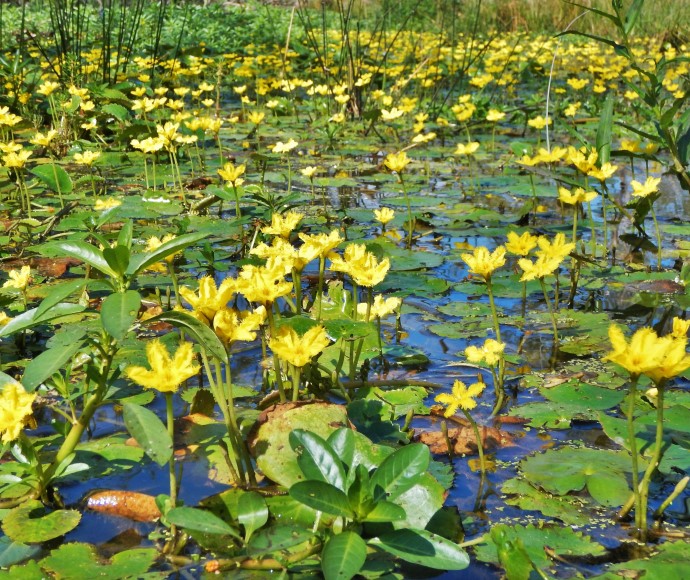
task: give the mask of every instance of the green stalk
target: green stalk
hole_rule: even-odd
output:
[[[591,254],[592,259],[596,259],[596,232],[593,211],[591,202],[587,202],[589,216],[591,228]]]
[[[483,444],[479,430],[476,422],[471,416],[467,410],[462,409],[463,413],[472,426],[476,439],[477,445],[480,461],[481,477],[484,478],[486,473],[486,469],[484,453]]]
[[[273,353],[274,370],[276,375],[276,382],[278,387],[280,398],[280,402],[283,403],[287,402],[285,391],[282,379],[282,373],[280,365],[280,361],[277,355]],[[275,324],[273,310],[272,311],[273,305],[270,303],[265,304],[269,326],[270,333],[272,337],[276,337],[275,328]]]
[[[402,172],[398,174],[400,181],[404,197],[406,202],[408,214],[408,235],[407,248],[411,250],[412,244],[413,232],[415,223],[413,219],[410,200],[405,185]]]
[[[664,385],[662,380],[657,386],[658,393],[656,403],[657,407],[656,424],[655,444],[653,456],[650,460],[647,468],[640,483],[640,510],[639,529],[642,541],[646,539],[648,529],[647,516],[647,511],[650,481],[659,464],[662,454],[664,428],[663,424],[664,414]]]
[[[554,336],[554,344],[558,344],[559,340],[558,334],[557,323],[554,311],[550,300],[548,294],[544,280],[542,276],[539,280],[551,319],[552,323],[553,330]]]
[[[174,447],[173,452],[169,460],[169,474],[170,498],[172,507],[176,507],[177,503],[177,485],[174,454]],[[174,418],[173,407],[172,392],[165,392],[166,408],[167,431],[171,441],[174,441]],[[175,533],[175,526],[171,524],[171,529],[173,536]]]
[[[654,209],[653,202],[650,205],[650,210],[655,228],[657,245],[657,264],[658,270],[662,270],[662,244],[659,225],[657,220],[656,213]]]

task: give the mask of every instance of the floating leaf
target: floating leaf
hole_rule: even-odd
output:
[[[109,562],[102,562],[94,546],[80,543],[71,543],[61,546],[40,562],[41,567],[55,575],[58,579],[81,578],[102,578],[108,580],[114,580],[143,577],[158,557],[158,551],[154,548],[144,548],[122,551],[113,556]]]
[[[563,447],[555,450],[551,450],[531,456],[521,461],[520,468],[529,481],[549,492],[559,495],[564,495],[572,491],[580,491],[586,488],[594,499],[603,505],[612,506],[619,506],[625,503],[631,492],[627,483],[626,474],[630,469],[630,459],[626,453],[600,449],[576,448]]]
[[[48,511],[39,500],[29,500],[9,512],[2,522],[2,528],[5,534],[15,542],[26,543],[41,543],[61,536],[73,530],[79,523],[82,515],[76,510],[60,510]]]

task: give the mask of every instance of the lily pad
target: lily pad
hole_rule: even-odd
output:
[[[304,478],[297,462],[297,455],[291,448],[289,441],[289,433],[297,428],[313,432],[325,439],[335,430],[348,425],[347,414],[344,406],[318,402],[311,404],[302,404],[288,403],[271,407],[262,413],[255,428],[248,438],[249,447],[256,460],[258,466],[267,478],[288,488]]]
[[[690,544],[682,541],[676,542],[667,542],[659,546],[657,553],[650,557],[616,564],[610,567],[607,573],[596,577],[602,580],[614,580],[620,578],[635,580],[642,578],[685,578],[687,574],[688,559],[690,558]]]
[[[15,542],[26,543],[41,543],[62,536],[77,527],[81,519],[81,514],[75,510],[63,510],[48,511],[39,500],[29,500],[10,511],[3,521],[2,528],[5,534]]]
[[[554,496],[538,489],[525,480],[517,478],[513,478],[506,481],[502,487],[502,493],[511,496],[505,500],[508,505],[516,506],[523,510],[537,511],[547,517],[556,518],[569,525],[581,526],[591,522],[590,516],[583,512],[584,502],[576,497],[564,496]]]
[[[631,492],[627,483],[626,472],[629,472],[631,463],[627,453],[600,449],[563,447],[559,449],[546,451],[529,457],[520,462],[520,469],[528,480],[548,492],[558,495],[565,495],[573,491],[578,492],[585,488],[598,503],[608,506],[619,506],[624,504]]]
[[[107,561],[101,561],[93,545],[79,543],[66,544],[55,550],[40,562],[41,567],[51,573],[57,578],[99,578],[116,580],[130,578],[139,578],[147,572],[158,556],[157,550],[153,548],[145,548],[128,550],[120,552]]]

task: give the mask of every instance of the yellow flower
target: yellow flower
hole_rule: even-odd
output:
[[[264,119],[265,118],[265,114],[266,113],[253,111],[249,113],[248,118],[249,122],[250,122],[255,125],[259,125]]]
[[[672,339],[668,337],[660,338],[653,329],[645,327],[637,330],[628,344],[620,327],[613,323],[609,328],[608,334],[613,350],[602,360],[609,360],[623,367],[632,375],[645,374],[659,366],[665,356],[668,344]]]
[[[465,351],[465,356],[467,357],[468,361],[475,364],[483,361],[492,366],[496,365],[502,357],[505,348],[505,344],[494,339],[487,339],[481,347],[473,346],[468,346]]]
[[[671,335],[672,337],[677,339],[687,337],[687,333],[690,328],[690,319],[686,320],[683,320],[675,316],[673,320],[673,325]]]
[[[300,253],[311,253],[315,254],[320,258],[326,258],[343,240],[338,230],[333,229],[329,234],[320,233],[311,235],[300,233],[299,237],[304,243],[300,249]]]
[[[462,254],[461,258],[469,267],[470,272],[482,276],[485,280],[489,279],[494,271],[505,264],[505,259],[506,247],[500,246],[491,253],[486,247],[480,246],[474,248],[473,254]]]
[[[97,199],[94,205],[94,210],[99,211],[103,211],[117,207],[123,203],[121,201],[114,198],[108,198],[104,199]]]
[[[282,143],[284,142],[279,141],[274,145],[273,149],[273,153],[287,153],[289,152],[298,146],[298,142],[291,138],[287,143]]]
[[[370,315],[368,321],[374,318],[383,318],[394,312],[400,305],[403,301],[398,297],[390,297],[386,299],[381,295],[375,295],[370,311]],[[367,303],[359,303],[357,306],[357,314],[363,319],[366,315],[368,305]]]
[[[391,110],[381,109],[381,118],[385,121],[389,121],[397,119],[401,117],[406,113],[402,110],[394,106]]]
[[[458,143],[455,150],[454,155],[464,155],[468,156],[474,154],[478,149],[481,143],[477,142],[471,142],[467,144]]]
[[[225,308],[217,312],[213,320],[213,327],[216,334],[224,343],[229,345],[236,341],[251,341],[255,340],[257,331],[264,322],[267,314],[264,306],[260,306],[251,313],[246,311],[239,313],[235,310]]]
[[[179,346],[174,357],[170,357],[167,349],[163,343],[156,339],[146,343],[146,355],[150,370],[140,366],[128,366],[124,373],[134,382],[146,388],[152,388],[164,393],[176,391],[182,383],[198,373],[200,369],[199,365],[194,364],[194,355],[191,343],[186,342]]]
[[[218,311],[226,307],[230,300],[237,291],[237,281],[232,278],[226,278],[218,288],[214,279],[208,275],[200,279],[199,284],[198,295],[190,289],[184,286],[180,288],[180,295],[191,305],[193,310],[202,315],[206,319],[206,323],[210,325]]]
[[[400,151],[402,152],[388,154],[384,161],[384,165],[391,171],[398,173],[402,173],[406,167],[412,160],[407,157],[407,153],[404,151]]]
[[[226,181],[234,185],[240,185],[244,181],[239,177],[245,173],[246,166],[243,164],[236,166],[233,163],[229,162],[223,166],[223,168],[218,170],[218,174]]]
[[[289,294],[292,290],[293,284],[284,280],[284,267],[274,261],[269,261],[266,266],[244,266],[240,273],[240,276],[237,282],[237,291],[243,295],[248,301],[266,305],[273,302],[278,298]]]
[[[312,179],[317,172],[318,172],[318,168],[314,166],[308,166],[301,169],[300,172],[302,175],[310,179]]]
[[[270,226],[266,226],[261,229],[264,234],[278,235],[284,238],[288,238],[304,216],[303,214],[292,210],[287,212],[284,216],[276,213],[272,214],[272,221]]]
[[[90,166],[100,157],[101,153],[97,151],[92,151],[88,150],[81,153],[75,153],[74,158],[75,162],[83,165]]]
[[[535,248],[537,244],[537,236],[534,236],[527,231],[525,231],[522,235],[518,236],[516,232],[512,231],[507,234],[507,240],[505,247],[507,251],[513,254],[521,256],[527,256],[531,250]]]
[[[528,281],[542,278],[553,273],[560,266],[562,259],[550,257],[541,254],[534,262],[526,258],[518,260],[518,264],[523,271],[520,281]]]
[[[16,440],[19,436],[26,419],[32,412],[32,405],[36,397],[36,393],[27,393],[19,382],[12,381],[5,384],[0,395],[0,432],[2,432],[2,442],[6,444]]]
[[[632,195],[636,197],[646,197],[658,191],[658,187],[661,181],[661,178],[648,177],[643,185],[642,183],[635,180],[631,180],[631,185],[633,189]]]
[[[302,367],[309,363],[313,358],[319,354],[329,345],[330,341],[323,326],[320,325],[310,328],[301,338],[293,328],[286,326],[281,327],[276,333],[276,337],[269,340],[269,346],[275,354],[295,367]]]
[[[500,111],[495,109],[490,109],[487,114],[486,119],[488,121],[492,122],[496,122],[502,120],[506,115],[506,113]]]
[[[547,124],[550,125],[552,124],[552,120],[550,117],[548,120],[541,116],[536,117],[528,120],[527,124],[531,127],[540,130],[545,128]]]
[[[467,387],[461,380],[456,380],[453,385],[451,393],[441,393],[435,399],[435,401],[447,406],[444,416],[449,417],[453,416],[459,408],[468,411],[477,407],[476,397],[480,396],[486,386],[484,382],[475,383]]]
[[[32,154],[32,152],[28,150],[22,150],[16,153],[14,152],[9,152],[4,155],[3,160],[5,166],[9,168],[22,169],[26,164],[26,162]]]
[[[616,171],[619,167],[606,162],[599,168],[594,167],[587,172],[587,175],[596,179],[600,181],[604,181],[612,176]]]
[[[357,244],[349,244],[345,250],[343,259],[338,256],[331,256],[331,270],[344,272],[350,275],[357,286],[372,287],[380,283],[385,277],[390,267],[390,262],[388,258],[385,258],[379,262],[373,253],[367,251],[365,246]]]
[[[540,236],[537,241],[540,249],[536,252],[538,256],[543,256],[548,259],[556,259],[561,261],[571,253],[575,248],[575,243],[567,243],[564,233],[559,233],[554,237],[553,241],[549,241],[549,239],[544,236]]]
[[[687,341],[687,337],[678,338],[664,337],[660,340],[666,339],[666,347],[661,360],[658,365],[644,373],[648,376],[658,385],[662,381],[672,378],[683,372],[690,367],[690,356],[686,354]]]
[[[49,96],[56,90],[60,87],[59,83],[50,81],[46,81],[37,88],[37,92],[45,96]]]
[[[165,140],[160,137],[149,137],[141,141],[134,139],[130,142],[133,148],[138,149],[145,153],[153,153],[163,148],[165,144]]]
[[[176,236],[172,234],[165,234],[161,239],[156,236],[151,236],[147,241],[146,252],[150,253],[156,250],[162,245],[176,238]],[[180,251],[165,257],[165,261],[171,265],[174,260],[175,256],[181,253]]]
[[[25,291],[31,281],[31,270],[29,265],[22,266],[21,271],[15,270],[10,270],[9,275],[10,279],[3,284],[3,288],[14,288],[20,291]]]
[[[46,147],[50,145],[53,140],[58,134],[57,130],[52,129],[44,134],[39,132],[38,131],[30,141],[33,144]]]
[[[589,202],[596,198],[598,194],[594,191],[585,192],[585,190],[579,187],[572,192],[563,187],[559,187],[559,200],[563,203],[572,205]]]
[[[386,207],[381,207],[383,208],[373,210],[374,216],[377,221],[384,225],[385,225],[394,219],[395,215],[394,210]]]

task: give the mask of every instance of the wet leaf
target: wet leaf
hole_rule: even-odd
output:
[[[151,548],[145,548],[122,551],[112,557],[110,561],[102,562],[98,555],[94,546],[80,543],[66,544],[55,550],[40,562],[41,567],[50,572],[58,579],[66,579],[78,577],[87,578],[103,578],[107,580],[115,580],[140,577],[146,573],[158,557],[157,549]]]
[[[403,529],[381,535],[369,541],[369,545],[376,547],[404,560],[409,562],[431,568],[443,570],[462,570],[469,566],[469,557],[465,551],[456,544],[429,532],[422,530]]]
[[[77,527],[81,519],[81,514],[75,510],[60,510],[48,511],[39,500],[30,500],[11,510],[3,519],[2,528],[5,534],[15,542],[26,543],[41,543],[64,535]]]
[[[477,453],[477,439],[473,428],[469,425],[463,425],[456,428],[448,428],[448,436],[453,446],[453,453],[459,455]],[[515,445],[513,435],[497,428],[480,425],[479,430],[485,452]],[[428,446],[432,454],[448,454],[448,447],[446,439],[441,431],[426,431],[419,433],[418,440]]]
[[[357,533],[346,531],[340,534],[331,536],[324,546],[321,557],[321,568],[326,580],[339,579],[348,580],[354,577],[363,566],[367,556],[367,547],[365,542]]]

